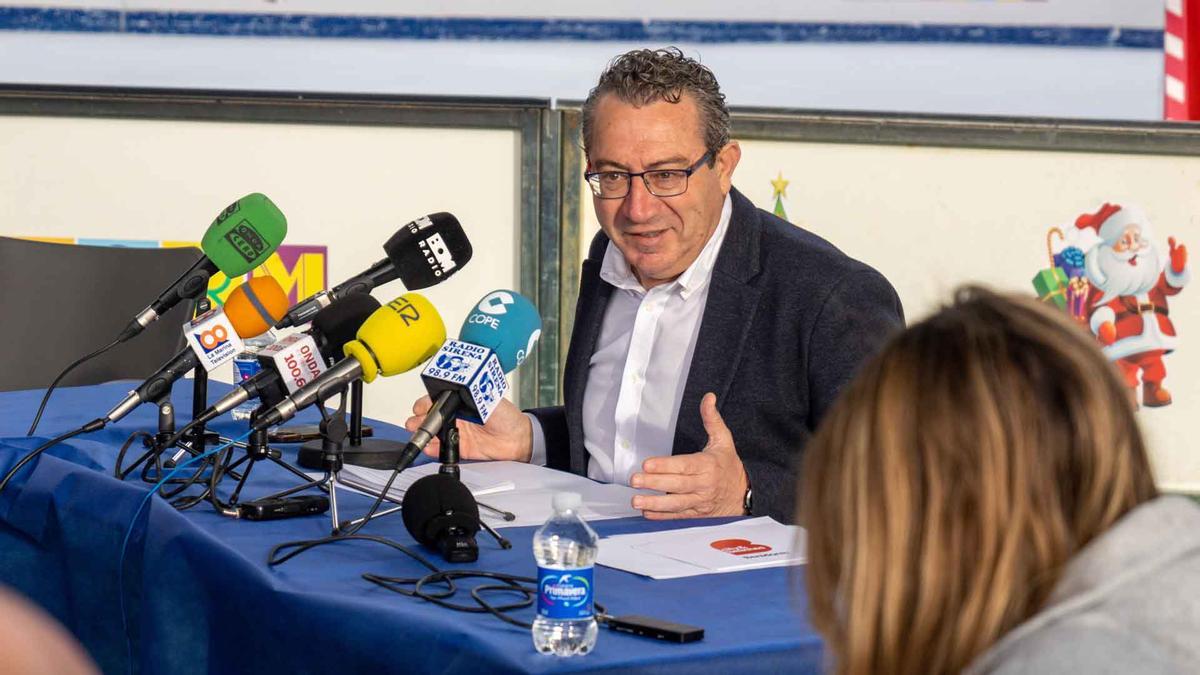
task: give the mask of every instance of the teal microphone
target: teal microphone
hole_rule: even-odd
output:
[[[137,335],[182,300],[201,295],[207,287],[209,278],[219,270],[231,278],[243,276],[266,261],[275,251],[286,236],[287,228],[286,218],[275,204],[262,193],[251,193],[229,205],[214,220],[202,238],[201,247],[204,255],[152,303],[135,317],[117,339],[123,342]]]

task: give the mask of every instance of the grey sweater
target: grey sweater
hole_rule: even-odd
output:
[[[965,671],[970,674],[1058,673],[1076,675],[1087,673],[1200,673],[1200,506],[1182,497],[1164,496],[1135,508],[1073,558],[1044,610],[1008,633]]]

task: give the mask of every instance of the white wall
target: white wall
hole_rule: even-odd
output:
[[[450,211],[458,217],[474,246],[472,261],[444,283],[421,291],[437,308],[451,337],[457,334],[468,312],[487,291],[518,286],[519,221],[517,131],[480,129],[427,129],[375,126],[166,121],[0,116],[0,236],[86,237],[196,241],[221,208],[244,194],[261,191],[272,199],[288,219],[287,244],[328,246],[328,278],[337,284],[384,257],[382,244],[403,224],[428,213]],[[400,424],[410,415],[412,402],[425,392],[415,372],[377,380],[365,390],[367,416]],[[385,303],[405,291],[398,282],[375,290],[374,297]],[[463,166],[490,179],[480,182],[464,177]],[[232,366],[224,366],[213,377],[229,382]],[[421,162],[402,161],[415,155]]]

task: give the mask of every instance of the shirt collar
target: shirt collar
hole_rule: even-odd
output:
[[[717,226],[697,258],[671,285],[678,287],[681,296],[685,299],[691,294],[705,287],[711,277],[715,262],[728,228],[732,212],[732,200],[727,193]],[[641,293],[645,292],[620,250],[610,240],[601,265],[600,274],[601,279],[617,288]]]

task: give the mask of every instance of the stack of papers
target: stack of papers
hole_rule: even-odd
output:
[[[621,485],[600,483],[584,477],[522,462],[496,461],[460,464],[460,478],[480,503],[480,516],[494,528],[542,525],[553,513],[552,498],[555,493],[567,491],[581,493],[583,504],[580,515],[589,521],[628,517],[642,515],[630,505],[635,494],[659,494],[648,490],[637,490]],[[391,475],[391,471],[345,465],[339,476],[339,483],[377,495]],[[440,465],[434,462],[405,470],[397,477],[389,494],[394,498],[401,499],[407,487],[420,478],[437,472]],[[500,512],[507,512],[516,518],[507,521]]]
[[[714,526],[655,532],[611,536],[600,540],[597,563],[656,579],[666,579],[801,564],[805,563],[805,534],[802,528],[782,525],[767,516]]]
[[[392,476],[393,470],[374,469],[346,464],[338,475],[339,482],[350,487],[376,494],[382,490]],[[479,471],[466,472],[465,467],[460,473],[463,484],[477,497],[498,492],[515,489],[514,482],[491,476]],[[393,482],[388,495],[401,500],[405,492],[417,479],[439,472],[440,464],[435,462],[412,467],[401,472]]]

